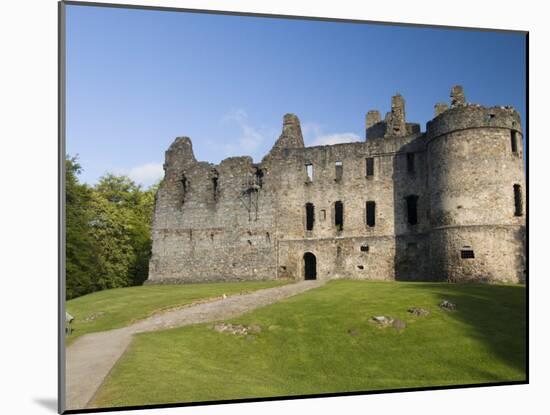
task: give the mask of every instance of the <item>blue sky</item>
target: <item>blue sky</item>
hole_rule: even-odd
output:
[[[217,163],[227,156],[250,155],[258,162],[267,153],[281,132],[283,114],[291,111],[299,116],[307,145],[364,140],[364,116],[369,109],[379,109],[383,117],[389,109],[391,96],[399,92],[405,97],[407,121],[420,123],[424,132],[426,122],[433,117],[435,102],[448,102],[451,85],[464,85],[467,101],[488,105],[512,105],[525,116],[525,47],[523,34],[401,27],[382,25],[327,22],[108,8],[69,5],[67,9],[67,153],[78,156],[84,169],[81,179],[91,184],[107,172],[126,174],[146,187],[161,178],[165,151],[176,136],[190,136],[197,159]]]

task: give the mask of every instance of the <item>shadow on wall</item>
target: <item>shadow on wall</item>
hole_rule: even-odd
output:
[[[526,258],[527,258],[526,230],[523,226],[514,232],[514,238],[522,242],[518,246],[517,250],[515,254],[515,267],[518,271],[518,279],[519,283],[523,284],[527,283],[528,273]]]
[[[446,312],[446,316],[465,325],[465,334],[485,345],[493,355],[512,368],[526,373],[527,363],[527,351],[526,347],[527,331],[526,311],[527,291],[524,286],[516,285],[457,284],[442,285],[438,284],[409,284],[406,289],[422,291],[428,289],[437,294],[438,304],[445,300],[456,304],[457,310]],[[495,381],[506,381],[506,379],[495,379]]]
[[[422,138],[417,138],[401,147],[393,160],[393,173],[392,177],[394,185],[393,205],[394,209],[394,229],[396,234],[394,264],[395,280],[402,281],[420,281],[435,280],[429,267],[429,243],[428,236],[425,231],[429,222],[428,210],[429,206],[429,198],[425,174],[422,174],[424,160],[418,150],[423,143],[419,142]]]

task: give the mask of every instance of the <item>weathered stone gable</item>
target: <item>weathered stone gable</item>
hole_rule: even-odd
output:
[[[369,111],[365,119],[366,141],[325,146],[305,147],[299,120],[294,114],[285,114],[282,134],[260,164],[254,164],[250,157],[230,157],[218,165],[196,161],[189,137],[178,137],[166,152],[165,177],[157,195],[153,225],[153,252],[148,283],[278,279],[283,278],[302,279],[313,276],[319,279],[335,278],[470,281],[523,281],[525,264],[525,187],[522,140],[519,113],[508,107],[487,108],[466,103],[463,88],[453,87],[451,107],[436,103],[434,120],[428,122],[426,133],[421,133],[419,124],[405,122],[405,100],[399,95],[393,96],[391,110],[382,122],[379,111]]]

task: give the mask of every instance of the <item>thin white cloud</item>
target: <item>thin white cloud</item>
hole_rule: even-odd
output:
[[[324,145],[330,145],[342,143],[354,142],[361,141],[361,138],[357,134],[353,133],[336,133],[332,134],[324,135],[319,136],[314,139],[312,144],[313,146]]]
[[[222,119],[223,122],[229,122],[236,123],[241,132],[236,144],[229,144],[225,145],[226,152],[231,155],[245,155],[258,156],[257,152],[265,141],[269,133],[268,129],[262,128],[258,128],[252,125],[246,111],[242,109],[237,109],[226,114]]]
[[[306,145],[310,146],[329,145],[351,142],[361,141],[361,137],[355,133],[348,132],[327,134],[324,133],[323,125],[313,122],[309,122],[302,125],[302,131]]]
[[[158,163],[151,162],[138,166],[134,167],[124,173],[133,181],[146,187],[156,183],[164,177],[163,163]]]

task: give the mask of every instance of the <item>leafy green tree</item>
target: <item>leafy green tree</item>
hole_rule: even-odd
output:
[[[78,183],[78,178],[81,168],[76,159],[67,157],[67,299],[94,291],[142,284],[147,279],[149,261],[151,253],[151,226],[155,195],[158,185],[145,190],[127,177],[110,174],[104,175],[94,187]]]
[[[92,196],[92,191],[87,185],[79,183],[77,176],[81,173],[82,169],[76,158],[67,156],[65,161],[66,165],[66,223],[66,295],[68,299],[76,297],[96,290],[95,275],[98,265],[98,258],[95,243],[89,232],[89,224],[93,217],[90,207],[90,203]]]

